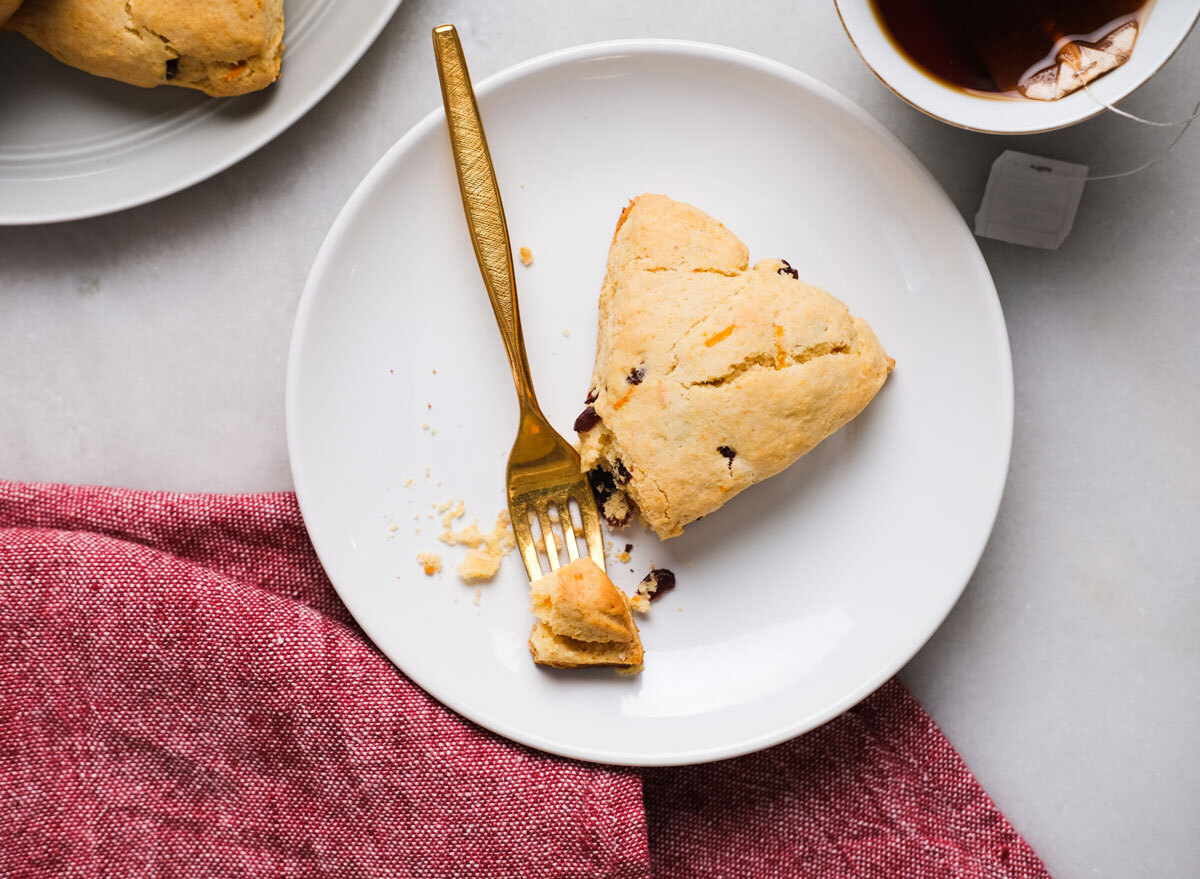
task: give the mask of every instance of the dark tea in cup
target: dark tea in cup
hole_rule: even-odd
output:
[[[979,95],[1054,101],[1128,60],[1141,25],[1152,4],[1149,0],[902,0],[871,0],[873,11],[894,44],[916,65],[947,85]]]

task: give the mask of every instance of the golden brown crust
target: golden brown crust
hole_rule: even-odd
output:
[[[214,0],[204,3],[182,0],[27,0],[5,26],[21,33],[62,62],[86,72],[143,87],[170,85],[197,89],[213,96],[234,96],[262,89],[278,79],[282,53],[283,15],[282,0]]]
[[[531,611],[539,618],[530,635],[530,649],[536,663],[561,668],[571,668],[592,665],[616,665],[626,667],[640,665],[643,657],[639,634],[631,612],[629,600],[591,558],[586,557],[572,562],[531,583]]]
[[[718,508],[729,498],[753,484],[780,472],[858,414],[881,388],[892,364],[868,325],[825,291],[794,279],[790,267],[778,260],[763,260],[750,269],[747,248],[720,223],[695,208],[656,194],[637,197],[617,230],[601,295],[596,364],[592,381],[598,424],[580,434],[583,467],[607,470],[621,490],[604,507],[628,494],[649,526],[665,539],[680,534],[687,523]]]
[[[627,598],[589,556],[571,562],[531,584],[531,611],[558,635],[588,642],[631,642],[637,638],[637,629],[632,616]]]
[[[620,215],[615,228],[613,235],[612,243],[615,244],[617,236],[633,208],[635,203],[635,199],[631,199]]]
[[[555,668],[568,669],[596,666],[611,666],[639,670],[645,656],[640,643],[600,642],[584,642],[556,635],[546,624],[539,621],[532,629],[529,644],[535,663]]]

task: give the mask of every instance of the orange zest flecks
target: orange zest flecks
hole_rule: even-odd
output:
[[[442,571],[442,562],[441,558],[437,553],[427,552],[422,552],[417,555],[417,561],[421,566],[426,575],[431,576]]]
[[[239,62],[236,66],[227,72],[223,78],[227,82],[231,81],[243,75],[247,71],[247,66],[245,62]]]
[[[733,331],[736,325],[732,324],[717,333],[705,339],[704,343],[706,347],[712,347],[727,338]]]
[[[786,354],[783,343],[784,330],[782,326],[774,325],[774,331],[776,355],[775,360],[775,368],[778,370],[783,368],[786,364]]]
[[[621,398],[613,403],[613,410],[620,410],[630,399],[636,387],[630,387]]]

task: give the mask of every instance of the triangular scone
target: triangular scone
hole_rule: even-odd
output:
[[[6,29],[18,31],[63,63],[96,75],[143,87],[170,85],[197,89],[213,96],[234,96],[261,89],[278,80],[283,50],[284,13],[282,0],[209,0],[202,2],[172,0],[26,0],[6,23]]]
[[[642,664],[643,654],[639,634],[633,618],[628,598],[611,581],[595,562],[585,556],[531,583],[531,610],[538,618],[530,637],[530,649],[536,663],[563,668],[571,668],[589,665],[636,666]]]
[[[893,364],[864,320],[850,315],[845,305],[824,290],[797,280],[795,271],[783,260],[764,260],[749,268],[747,247],[717,221],[695,208],[658,194],[634,198],[617,223],[600,300],[597,356],[587,408],[577,421],[583,462],[610,524],[620,524],[635,504],[647,524],[662,538],[677,537],[688,523],[713,511],[740,491],[784,469],[862,411],[883,384]]]

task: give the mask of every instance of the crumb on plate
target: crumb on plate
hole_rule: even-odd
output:
[[[428,552],[420,552],[416,558],[417,562],[423,566],[424,574],[431,576],[440,572],[443,566],[441,557],[438,553]]]
[[[436,507],[439,512],[445,512],[442,518],[443,530],[438,536],[439,541],[451,546],[458,545],[469,547],[466,555],[455,570],[464,582],[492,579],[499,570],[502,560],[516,545],[507,509],[501,510],[492,529],[487,532],[481,531],[477,520],[473,520],[464,527],[456,530],[453,526],[454,521],[465,516],[465,502],[459,501],[451,508],[452,501],[446,501]]]

